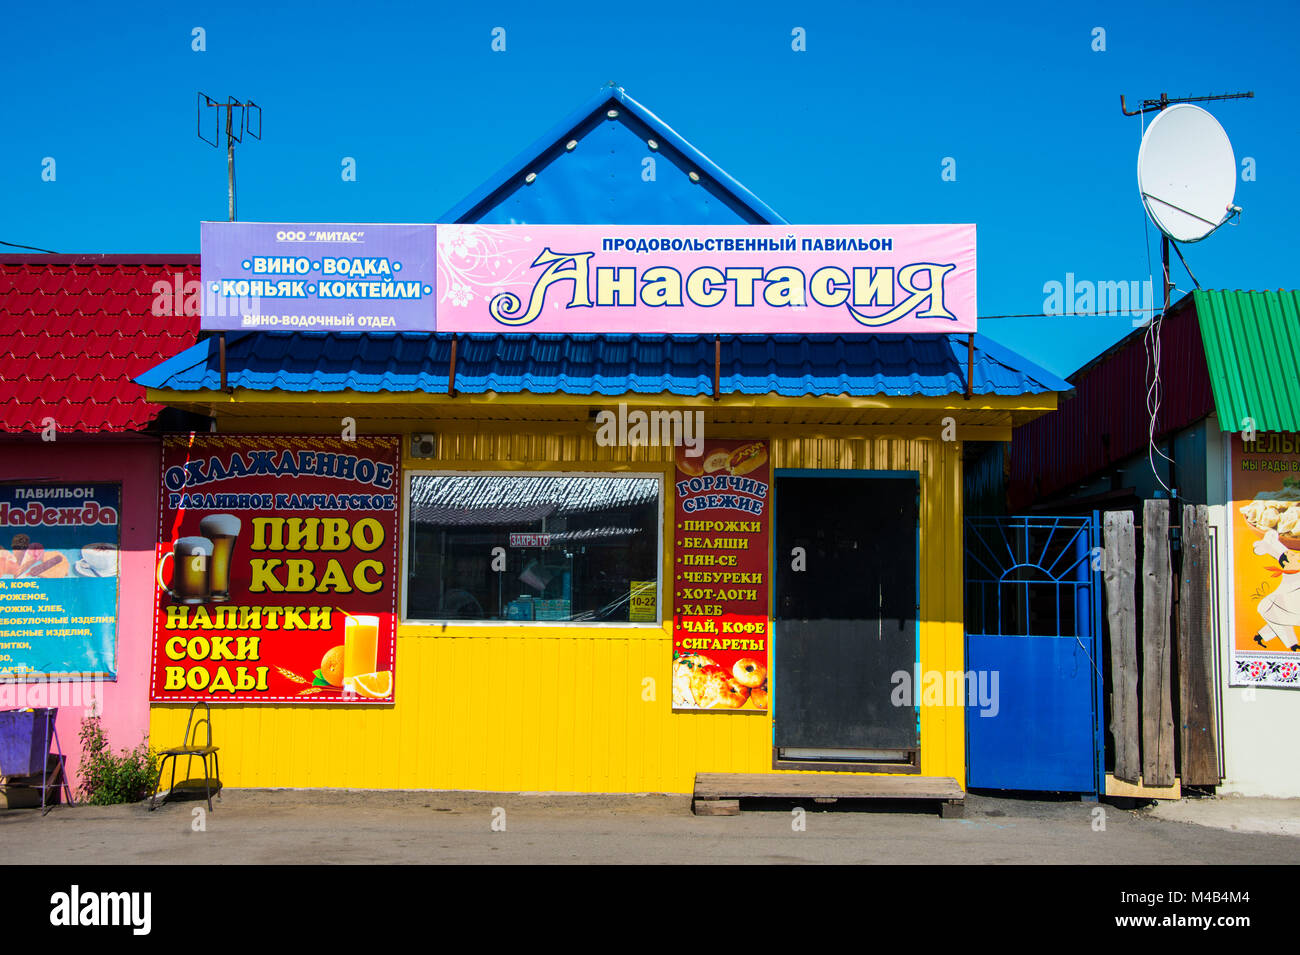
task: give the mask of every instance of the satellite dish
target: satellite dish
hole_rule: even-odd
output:
[[[1138,181],[1141,198],[1149,218],[1160,231],[1177,242],[1190,243],[1204,239],[1226,221],[1232,211],[1236,180],[1236,161],[1229,139],[1220,125],[1210,113],[1192,104],[1177,104],[1162,110],[1146,130],[1141,143],[1138,160]]]

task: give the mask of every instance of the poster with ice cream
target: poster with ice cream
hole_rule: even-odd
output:
[[[154,702],[224,702],[384,704],[395,700],[395,603],[399,469],[399,440],[392,436],[329,437],[197,435],[165,438],[162,465],[162,505],[153,584],[158,594],[150,700]]]
[[[1232,562],[1233,614],[1231,685],[1300,688],[1300,434],[1260,433],[1253,442],[1245,442],[1238,433],[1232,437],[1232,502],[1229,510]]]
[[[118,560],[121,490],[120,484],[38,484],[0,484],[0,680],[115,678],[116,674],[116,631],[118,608]]]

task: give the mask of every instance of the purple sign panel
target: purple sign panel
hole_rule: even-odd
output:
[[[202,222],[201,229],[203,304],[201,327],[205,330],[328,331],[429,331],[435,329],[436,257],[436,226],[429,224],[307,224],[232,222]]]

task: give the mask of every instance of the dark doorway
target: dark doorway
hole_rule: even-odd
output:
[[[918,766],[918,734],[915,701],[910,693],[900,700],[896,673],[907,673],[906,688],[910,688],[917,658],[918,479],[914,472],[778,472],[774,480],[775,519],[774,660],[774,742],[777,766],[802,761],[868,768]]]

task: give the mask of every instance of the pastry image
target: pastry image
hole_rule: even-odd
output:
[[[30,536],[21,533],[13,536],[10,546],[16,553],[26,549],[30,542]]]
[[[735,680],[728,671],[711,658],[702,655],[695,654],[681,657],[674,661],[673,678],[673,706],[688,707],[734,709],[742,707],[749,696],[749,690]]]
[[[751,658],[742,658],[733,665],[732,675],[738,683],[752,690],[763,686],[766,680],[767,673],[764,667]]]
[[[767,450],[761,442],[753,442],[735,449],[729,456],[726,468],[734,475],[743,475],[751,472],[762,466],[768,459]]]
[[[712,659],[698,654],[692,654],[675,658],[673,665],[673,707],[689,707],[697,705],[691,691],[690,684],[691,673],[697,668],[716,665]]]
[[[751,691],[750,695],[750,699],[755,709],[766,710],[768,707],[768,691],[765,686]]]
[[[748,689],[737,682],[720,666],[716,665],[710,667],[698,668],[692,671],[690,679],[691,692],[697,704],[703,708],[726,708],[733,709],[742,707],[749,695]]]
[[[711,473],[724,470],[728,468],[729,452],[719,450],[711,453],[704,460],[704,472]]]
[[[698,707],[702,709],[740,709],[749,697],[749,689],[739,683],[711,657],[694,654],[680,656],[672,663],[672,704],[676,707]]]
[[[16,575],[19,569],[20,562],[10,550],[0,547],[0,577],[11,576]]]
[[[704,472],[704,455],[690,455],[687,448],[683,446],[677,446],[675,457],[677,467],[680,471],[689,476],[694,477],[702,476]]]

